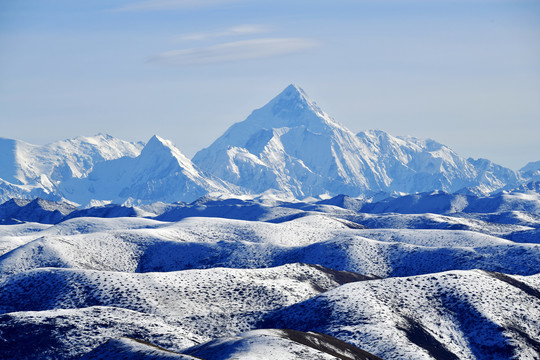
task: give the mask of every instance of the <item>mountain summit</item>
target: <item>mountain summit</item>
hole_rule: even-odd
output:
[[[295,85],[291,84],[262,108],[254,111],[252,115],[248,118],[251,123],[264,123],[265,127],[273,128],[303,126],[317,132],[323,131],[329,126],[339,125],[329,116],[312,100],[311,100],[301,88]]]
[[[300,198],[325,194],[335,195],[341,193],[353,196],[381,191],[390,192],[419,192],[435,190],[456,191],[465,187],[477,187],[483,192],[490,192],[518,182],[518,177],[513,171],[496,165],[486,160],[464,159],[447,147],[432,140],[422,140],[414,138],[398,138],[377,130],[362,132],[356,135],[327,114],[297,86],[290,85],[263,107],[252,112],[247,119],[232,126],[209,147],[198,152],[192,161],[204,170],[257,194],[272,189]]]
[[[370,185],[382,182],[372,170],[371,164],[356,154],[367,150],[355,135],[324,112],[297,86],[291,85],[263,107],[255,111],[245,120],[232,126],[208,148],[197,153],[193,159],[194,163],[203,169],[225,180],[246,188],[255,193],[259,193],[272,189],[297,197],[302,197],[327,193],[344,193],[357,195],[369,189]],[[381,190],[378,185],[374,190]]]

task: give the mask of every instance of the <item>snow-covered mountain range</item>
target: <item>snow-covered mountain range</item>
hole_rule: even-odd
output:
[[[54,142],[43,146],[32,145],[18,140],[0,138],[0,199],[5,200],[16,197],[31,198],[39,197],[54,200],[63,199],[62,193],[58,190],[58,185],[73,178],[84,178],[88,176],[95,164],[124,157],[133,157],[139,154],[142,147],[142,143],[132,143],[115,138],[109,135],[100,134],[92,137],[79,137],[67,140]]]
[[[323,111],[297,86],[291,85],[263,107],[255,111],[244,121],[233,125],[209,147],[198,152],[192,160],[203,169],[225,180],[258,194],[273,188],[300,198],[328,193],[333,195],[342,194],[353,196],[381,191],[410,193],[437,190],[452,192],[471,186],[486,194],[508,186],[515,186],[519,181],[519,174],[484,159],[474,160],[461,157],[447,147],[435,141],[412,138],[398,138],[381,131],[367,131],[354,134]]]
[[[198,152],[191,161],[169,141],[154,135],[147,143],[132,143],[104,135],[77,138],[56,142],[43,146],[31,145],[18,140],[0,139],[0,200],[5,201],[11,198],[31,198],[39,197],[50,200],[66,200],[82,205],[105,203],[141,203],[191,201],[208,194],[228,196],[269,193],[284,197],[304,198],[343,194],[350,196],[371,196],[378,193],[414,193],[438,190],[479,194],[489,194],[499,190],[513,188],[526,181],[540,178],[538,162],[528,164],[518,173],[483,159],[465,159],[446,146],[429,139],[399,138],[379,130],[371,130],[354,134],[319,108],[298,86],[291,85],[260,109],[254,111],[247,119],[232,126],[210,146]]]
[[[58,184],[59,191],[64,197],[76,202],[86,204],[94,200],[105,200],[117,203],[130,202],[154,202],[193,201],[202,196],[214,193],[221,194],[239,194],[240,192],[236,187],[226,183],[208,174],[204,174],[169,141],[154,135],[135,158],[127,156],[113,160],[97,163],[87,177],[81,178],[72,178]]]
[[[191,160],[169,141],[154,135],[147,143],[132,143],[104,135],[77,138],[40,146],[0,138],[0,358],[8,360],[229,359],[351,360],[412,359],[540,360],[540,163],[532,162],[516,173],[484,159],[466,159],[433,140],[395,137],[376,129],[354,134],[321,110],[302,90],[292,84],[266,105],[235,125]]]

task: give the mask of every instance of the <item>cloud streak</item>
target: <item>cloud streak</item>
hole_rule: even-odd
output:
[[[112,10],[114,11],[158,11],[169,10],[184,9],[208,7],[231,3],[239,2],[244,0],[146,0],[135,2]]]
[[[315,47],[320,44],[316,41],[311,39],[299,38],[263,38],[225,43],[206,47],[186,49],[166,52],[150,57],[147,62],[171,66],[188,66],[213,64],[233,62],[271,57],[301,52]]]
[[[231,27],[220,31],[208,32],[204,32],[185,34],[177,36],[175,40],[184,41],[200,41],[215,38],[227,37],[232,36],[241,36],[257,34],[265,33],[271,31],[270,27],[262,25],[252,24],[244,24]]]

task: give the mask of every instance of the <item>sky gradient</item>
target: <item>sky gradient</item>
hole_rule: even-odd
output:
[[[438,140],[466,157],[486,158],[515,170],[540,157],[540,1],[505,0],[388,0],[282,1],[246,0],[42,1],[0,1],[0,136],[41,144],[74,136],[107,133],[123,139],[146,141],[154,134],[170,139],[188,156],[209,145],[231,125],[246,118],[252,110],[262,106],[290,83],[298,84],[330,115],[354,132],[369,129],[381,129],[393,135],[409,135]]]

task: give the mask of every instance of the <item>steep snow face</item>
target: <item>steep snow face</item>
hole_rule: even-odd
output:
[[[19,177],[21,177],[21,170],[17,163],[17,149],[19,142],[16,140],[0,138],[0,178],[8,182],[15,183],[20,183]]]
[[[421,140],[413,138],[396,138],[382,131],[366,131],[355,135],[324,112],[297,86],[291,85],[264,107],[254,111],[245,121],[233,125],[209,147],[196,154],[193,161],[202,168],[230,182],[244,187],[255,193],[260,193],[271,188],[299,197],[314,196],[327,193],[336,195],[341,193],[354,196],[381,191],[416,192],[436,190],[455,191],[465,187],[478,187],[481,191],[490,192],[518,181],[517,175],[513,171],[484,160],[465,159],[459,156],[449,148],[432,140]]]
[[[120,158],[125,156],[132,157],[137,156],[142,148],[142,144],[124,141],[108,135],[100,134],[92,137],[80,137],[51,143],[47,145],[39,146],[26,143],[22,141],[0,138],[0,200],[7,200],[12,197],[33,197],[40,196],[53,200],[60,199],[55,192],[55,188],[58,183],[73,177],[78,178],[85,177],[98,162]]]
[[[532,180],[540,181],[540,161],[535,161],[537,162],[531,162],[526,165],[522,168],[519,171],[523,178],[527,179]]]
[[[192,160],[205,170],[228,181],[244,187],[255,193],[260,193],[272,188],[299,197],[322,194],[327,192],[336,193],[357,194],[374,186],[374,190],[378,190],[383,179],[373,171],[371,161],[357,154],[369,152],[354,134],[328,116],[296,86],[290,85],[284,91],[262,108],[254,111],[245,121],[235,124],[209,147],[198,152]]]
[[[74,176],[78,178],[86,176],[96,163],[126,156],[134,157],[140,153],[142,145],[121,140],[108,135],[101,134],[91,137],[81,137],[55,142],[42,146],[33,145],[21,141],[8,139],[0,139],[0,178],[12,183],[22,185],[40,181],[42,175],[46,175],[52,181],[57,181]]]
[[[442,190],[449,192],[454,192],[467,187],[476,188],[481,193],[489,193],[501,188],[517,184],[519,179],[516,173],[511,170],[495,164],[485,159],[465,159],[446,146],[430,139],[420,139],[412,137],[394,137],[385,132],[377,130],[371,130],[356,134],[372,152],[372,156],[376,159],[377,171],[385,175],[385,178],[389,179],[388,187],[383,190],[390,192],[402,192],[409,193]]]
[[[103,161],[116,159],[127,156],[134,157],[139,155],[143,146],[143,143],[134,143],[115,138],[106,134],[101,134],[91,137],[78,137],[77,138],[54,142],[46,147],[53,153],[62,154],[63,163],[59,166],[57,165],[53,172],[52,177],[55,180],[61,180],[65,178],[63,171],[69,172],[75,177],[80,178],[86,176],[92,169],[95,164]],[[66,168],[66,164],[69,169]]]
[[[106,200],[118,203],[131,202],[149,202],[164,201],[162,202],[191,201],[209,193],[230,193],[235,188],[216,178],[204,174],[169,141],[154,135],[142,150],[139,156],[133,158],[125,157],[116,160],[104,161],[96,165],[92,171],[86,178],[80,179],[74,178],[59,185],[62,196],[82,204],[87,204],[94,200]]]

